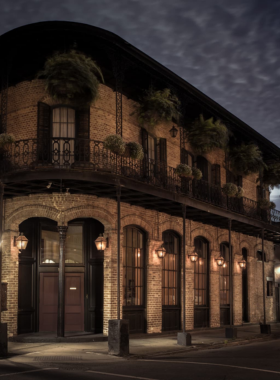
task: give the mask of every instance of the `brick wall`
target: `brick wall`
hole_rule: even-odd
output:
[[[18,266],[18,254],[17,249],[13,247],[13,236],[18,235],[18,227],[21,222],[31,217],[46,217],[65,224],[72,219],[84,217],[92,217],[104,224],[105,236],[110,237],[110,247],[104,251],[104,333],[107,333],[108,319],[117,317],[117,266],[117,206],[115,201],[88,195],[68,195],[55,193],[51,195],[40,194],[14,198],[5,201],[3,273],[3,281],[8,281],[8,311],[3,312],[3,322],[8,322],[10,335],[15,335],[17,328]],[[162,323],[161,306],[162,271],[162,262],[157,256],[155,251],[162,243],[161,237],[164,230],[171,229],[182,235],[182,219],[165,214],[122,203],[121,208],[121,229],[128,225],[134,224],[146,232],[147,238],[147,299],[146,303],[147,333],[160,332]],[[262,317],[262,276],[261,263],[256,260],[256,252],[260,245],[260,239],[232,232],[232,239],[234,262],[234,323],[238,325],[242,322],[242,303],[241,270],[238,264],[243,247],[248,248],[248,271],[249,305],[250,322],[258,323]],[[228,234],[226,230],[186,220],[186,255],[193,251],[193,239],[197,236],[203,236],[208,240],[210,252],[210,327],[218,327],[220,322],[219,287],[219,270],[215,260],[219,255],[219,244],[223,241],[228,241]],[[192,329],[194,315],[193,266],[187,256],[186,261],[186,329]],[[269,261],[265,263],[266,277],[273,277],[273,264],[274,253],[273,244],[265,241],[265,249]],[[266,298],[267,316],[268,321],[275,321],[275,306],[274,297]]]

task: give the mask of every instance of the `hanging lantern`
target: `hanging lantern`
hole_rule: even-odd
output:
[[[247,260],[243,259],[239,262],[238,262],[241,269],[245,269],[246,267],[246,261]]]
[[[100,234],[98,238],[95,241],[96,246],[98,251],[103,251],[107,246],[107,239],[104,238],[103,234]]]
[[[26,249],[28,243],[28,239],[25,237],[23,233],[19,233],[21,234],[16,238],[15,243],[15,244],[21,254],[21,251]]]
[[[165,254],[166,254],[166,250],[162,244],[161,247],[158,249],[156,251],[159,258],[164,258]]]
[[[174,125],[169,131],[170,134],[172,138],[175,138],[177,136],[178,130]]]
[[[221,256],[217,258],[216,261],[218,266],[225,266],[223,265],[227,263],[224,262],[224,257]]]
[[[195,252],[194,252],[191,254],[187,256],[190,258],[191,262],[196,262],[198,259],[198,254]]]

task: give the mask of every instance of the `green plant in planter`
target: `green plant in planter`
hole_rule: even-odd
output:
[[[274,187],[279,188],[280,186],[280,162],[273,164],[264,169],[262,181],[264,182],[262,183],[269,186],[273,189]]]
[[[181,115],[179,109],[181,104],[179,100],[176,96],[172,94],[170,89],[166,88],[162,90],[156,90],[151,86],[145,93],[136,106],[136,110],[132,114],[136,114],[140,126],[145,127],[153,127],[162,121],[171,121],[174,119],[177,123],[179,120]]]
[[[46,81],[46,90],[53,99],[61,103],[70,104],[80,107],[89,106],[96,98],[98,94],[99,81],[96,75],[96,73],[104,84],[104,80],[101,70],[97,64],[89,57],[82,53],[72,50],[64,53],[57,52],[45,61],[44,69],[38,73],[38,78],[43,77]]]
[[[126,144],[126,145],[129,150],[129,157],[135,160],[142,160],[144,157],[144,153],[142,145],[138,143],[134,142],[130,142]]]
[[[258,147],[254,143],[246,144],[243,143],[239,146],[234,147],[230,149],[228,153],[228,157],[230,164],[231,170],[236,174],[243,175],[247,175],[258,172],[263,170],[266,166],[262,158],[262,153]]]
[[[229,197],[233,197],[237,195],[238,189],[236,185],[232,183],[228,183],[224,184],[222,188],[222,192]]]
[[[187,177],[191,179],[193,178],[192,168],[189,166],[185,164],[178,164],[175,170],[175,174],[179,175],[181,177]]]
[[[114,153],[117,154],[121,155],[125,153],[126,145],[121,136],[119,135],[110,135],[106,137],[104,141],[104,148],[109,150]]]
[[[15,142],[15,138],[14,135],[6,133],[2,133],[1,135],[0,133],[0,148],[1,150],[5,150],[10,145],[14,143]]]
[[[267,210],[272,208],[271,205],[271,203],[273,203],[275,206],[276,207],[275,203],[273,202],[269,202],[271,201],[267,199],[260,199],[258,202],[258,206],[262,209]]]
[[[238,186],[237,189],[236,197],[238,198],[242,198],[244,195],[244,189],[240,186]]]
[[[204,154],[212,151],[216,149],[222,149],[226,147],[228,140],[228,131],[225,125],[219,120],[214,121],[213,117],[209,119],[205,120],[202,113],[190,126],[186,131],[186,135],[189,142],[192,147],[197,154]]]
[[[192,167],[192,174],[194,178],[194,179],[199,180],[202,178],[202,174],[201,170],[195,167]]]
[[[270,209],[275,209],[276,208],[276,204],[275,203],[271,201],[270,204]]]

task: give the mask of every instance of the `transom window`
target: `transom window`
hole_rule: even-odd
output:
[[[195,249],[198,255],[198,260],[194,264],[194,302],[195,306],[207,306],[208,302],[207,296],[208,280],[208,275],[207,277],[208,269],[208,243],[205,238],[200,237],[196,237],[194,241]]]
[[[162,280],[162,305],[172,305],[174,306],[179,305],[178,288],[179,266],[179,238],[171,231],[167,231],[163,233],[164,246],[166,250],[166,254],[163,259]]]
[[[144,306],[144,253],[143,244],[144,238],[143,234],[140,230],[135,227],[128,227],[124,229],[123,263],[123,306]]]
[[[229,260],[229,247],[228,243],[221,243],[220,248],[220,254],[224,259],[224,263],[220,270],[220,304],[223,305],[228,305],[230,304],[230,300],[229,296],[230,292],[229,273],[229,268],[230,263]]]

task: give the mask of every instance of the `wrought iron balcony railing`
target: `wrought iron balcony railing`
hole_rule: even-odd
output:
[[[9,146],[1,153],[0,170],[2,174],[24,169],[49,168],[59,169],[101,171],[123,176],[174,192],[185,195],[240,214],[272,224],[276,223],[280,223],[280,211],[276,210],[261,210],[256,201],[244,197],[239,199],[235,198],[229,198],[222,193],[221,187],[210,184],[203,180],[196,181],[196,180],[191,181],[176,174],[175,168],[157,162],[151,159],[145,159],[141,161],[135,160],[117,155],[104,148],[102,141],[85,139],[63,138],[54,138],[40,142],[36,139],[20,140]]]

